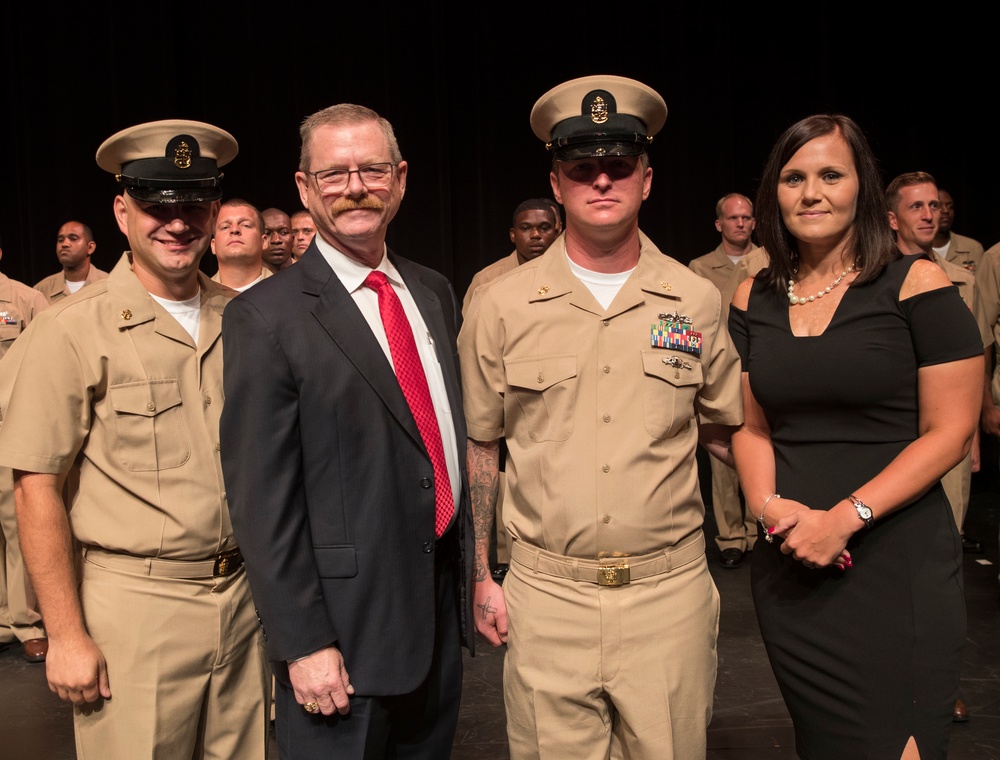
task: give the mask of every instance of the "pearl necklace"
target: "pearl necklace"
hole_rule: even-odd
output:
[[[839,284],[847,275],[856,271],[853,265],[845,270],[835,279],[833,283],[814,295],[805,296],[799,297],[794,294],[794,286],[795,282],[792,277],[788,281],[788,288],[787,293],[790,304],[795,305],[808,303],[822,297],[828,293]],[[793,274],[793,278],[797,272],[797,269]]]

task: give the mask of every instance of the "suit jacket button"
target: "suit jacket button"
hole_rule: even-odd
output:
[[[432,484],[431,479],[427,478],[423,478],[420,483],[421,487],[425,489],[431,488]]]
[[[423,553],[428,554],[432,553],[434,549],[434,542],[425,542],[422,546]]]

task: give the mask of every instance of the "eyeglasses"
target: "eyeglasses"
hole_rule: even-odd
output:
[[[390,183],[393,175],[393,169],[397,166],[397,162],[368,164],[352,170],[342,169],[328,169],[315,172],[303,172],[314,177],[322,189],[334,191],[342,191],[348,187],[351,174],[357,173],[362,183],[369,189],[379,189],[387,187]]]

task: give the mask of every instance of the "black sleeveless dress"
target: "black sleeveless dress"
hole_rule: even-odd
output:
[[[953,704],[957,696],[965,628],[960,536],[944,493],[938,483],[920,499],[855,534],[848,545],[855,565],[844,573],[835,568],[812,570],[779,551],[779,544],[758,540],[752,554],[751,581],[757,616],[769,659],[794,725],[797,751],[802,760],[898,759],[909,736],[915,736],[922,760],[946,757]],[[817,509],[828,509],[875,476],[918,435],[917,368],[982,354],[983,346],[973,317],[953,286],[899,301],[899,290],[916,256],[906,256],[891,263],[873,283],[849,287],[823,335],[797,338],[790,330],[788,296],[755,280],[746,312],[731,308],[730,330],[755,396],[770,423],[775,456],[777,493]]]

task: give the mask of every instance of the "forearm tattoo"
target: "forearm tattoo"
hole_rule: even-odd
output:
[[[490,576],[488,561],[490,541],[493,531],[499,483],[499,440],[488,442],[478,442],[470,439],[467,448],[467,463],[474,528],[475,546],[473,576],[474,581],[481,582]]]

